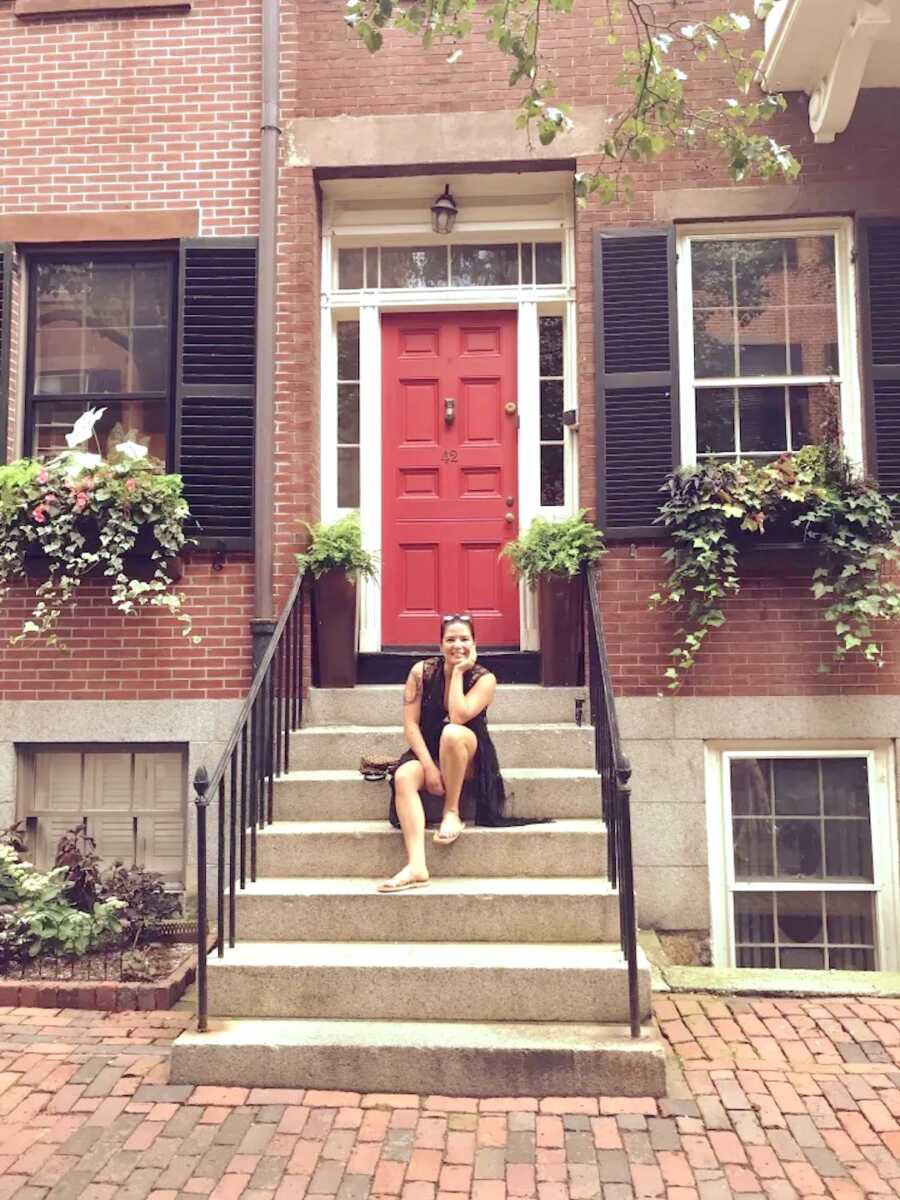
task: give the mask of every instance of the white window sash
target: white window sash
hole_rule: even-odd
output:
[[[849,218],[827,220],[791,220],[758,222],[737,226],[694,226],[681,230],[677,240],[677,302],[679,345],[681,466],[694,466],[697,462],[696,391],[714,387],[806,386],[833,383],[840,387],[842,438],[848,458],[861,470],[863,462],[862,405],[856,310],[856,275],[853,250],[853,225]],[[696,379],[694,373],[694,331],[692,297],[692,244],[696,241],[750,240],[756,238],[819,236],[832,235],[835,239],[835,281],[838,343],[840,371],[837,375],[771,375]],[[741,456],[750,459],[774,452],[750,452]],[[724,453],[713,458],[728,458]]]
[[[900,964],[898,949],[898,845],[894,755],[892,743],[872,743],[866,746],[818,747],[809,745],[790,747],[764,745],[752,748],[706,747],[706,782],[712,955],[714,966],[734,968],[736,955],[732,897],[736,893],[806,892],[863,893],[875,895],[875,929],[876,970],[896,970]],[[730,763],[737,758],[865,758],[869,790],[869,819],[872,841],[873,881],[841,882],[813,879],[798,881],[777,880],[741,881],[735,879],[730,780]]]

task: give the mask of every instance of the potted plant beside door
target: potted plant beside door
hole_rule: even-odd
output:
[[[582,569],[600,559],[604,551],[601,531],[587,518],[585,509],[566,519],[554,521],[539,517],[534,519],[526,531],[501,552],[510,558],[516,575],[538,591],[539,627],[541,650],[541,681],[543,686],[573,686],[578,684],[582,654],[582,606],[583,600]]]
[[[355,683],[357,584],[358,576],[375,577],[377,560],[362,545],[361,526],[358,512],[353,512],[333,523],[305,524],[311,538],[309,548],[297,557],[299,565],[313,574],[313,617],[316,635],[316,652],[318,668],[318,687],[353,687]]]

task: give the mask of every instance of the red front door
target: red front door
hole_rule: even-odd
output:
[[[503,311],[491,313],[393,314],[383,316],[383,474],[382,633],[384,646],[430,646],[438,642],[440,615],[459,611],[473,614],[479,646],[517,647],[519,643],[518,593],[507,559],[498,559],[500,549],[517,534],[517,469],[516,313]]]

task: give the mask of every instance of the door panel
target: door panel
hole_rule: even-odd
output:
[[[498,559],[501,548],[517,534],[516,314],[500,313],[392,314],[383,316],[383,564],[382,577],[383,645],[422,646],[436,643],[441,614],[456,611],[472,612],[480,645],[517,647],[519,638],[518,592],[507,560]]]

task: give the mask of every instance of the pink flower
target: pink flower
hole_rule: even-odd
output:
[[[137,485],[135,479],[127,479],[125,485],[126,489],[130,492],[134,491]]]
[[[43,505],[39,503],[32,511],[32,515],[35,521],[42,524],[46,519]]]
[[[54,503],[57,499],[54,493],[47,493],[44,497],[43,504],[48,505]]]
[[[48,483],[49,475],[46,469],[42,469],[39,473],[37,477],[37,482],[42,485]]]
[[[79,492],[76,497],[75,505],[75,509],[78,513],[82,511],[88,506],[89,498],[85,492]]]

